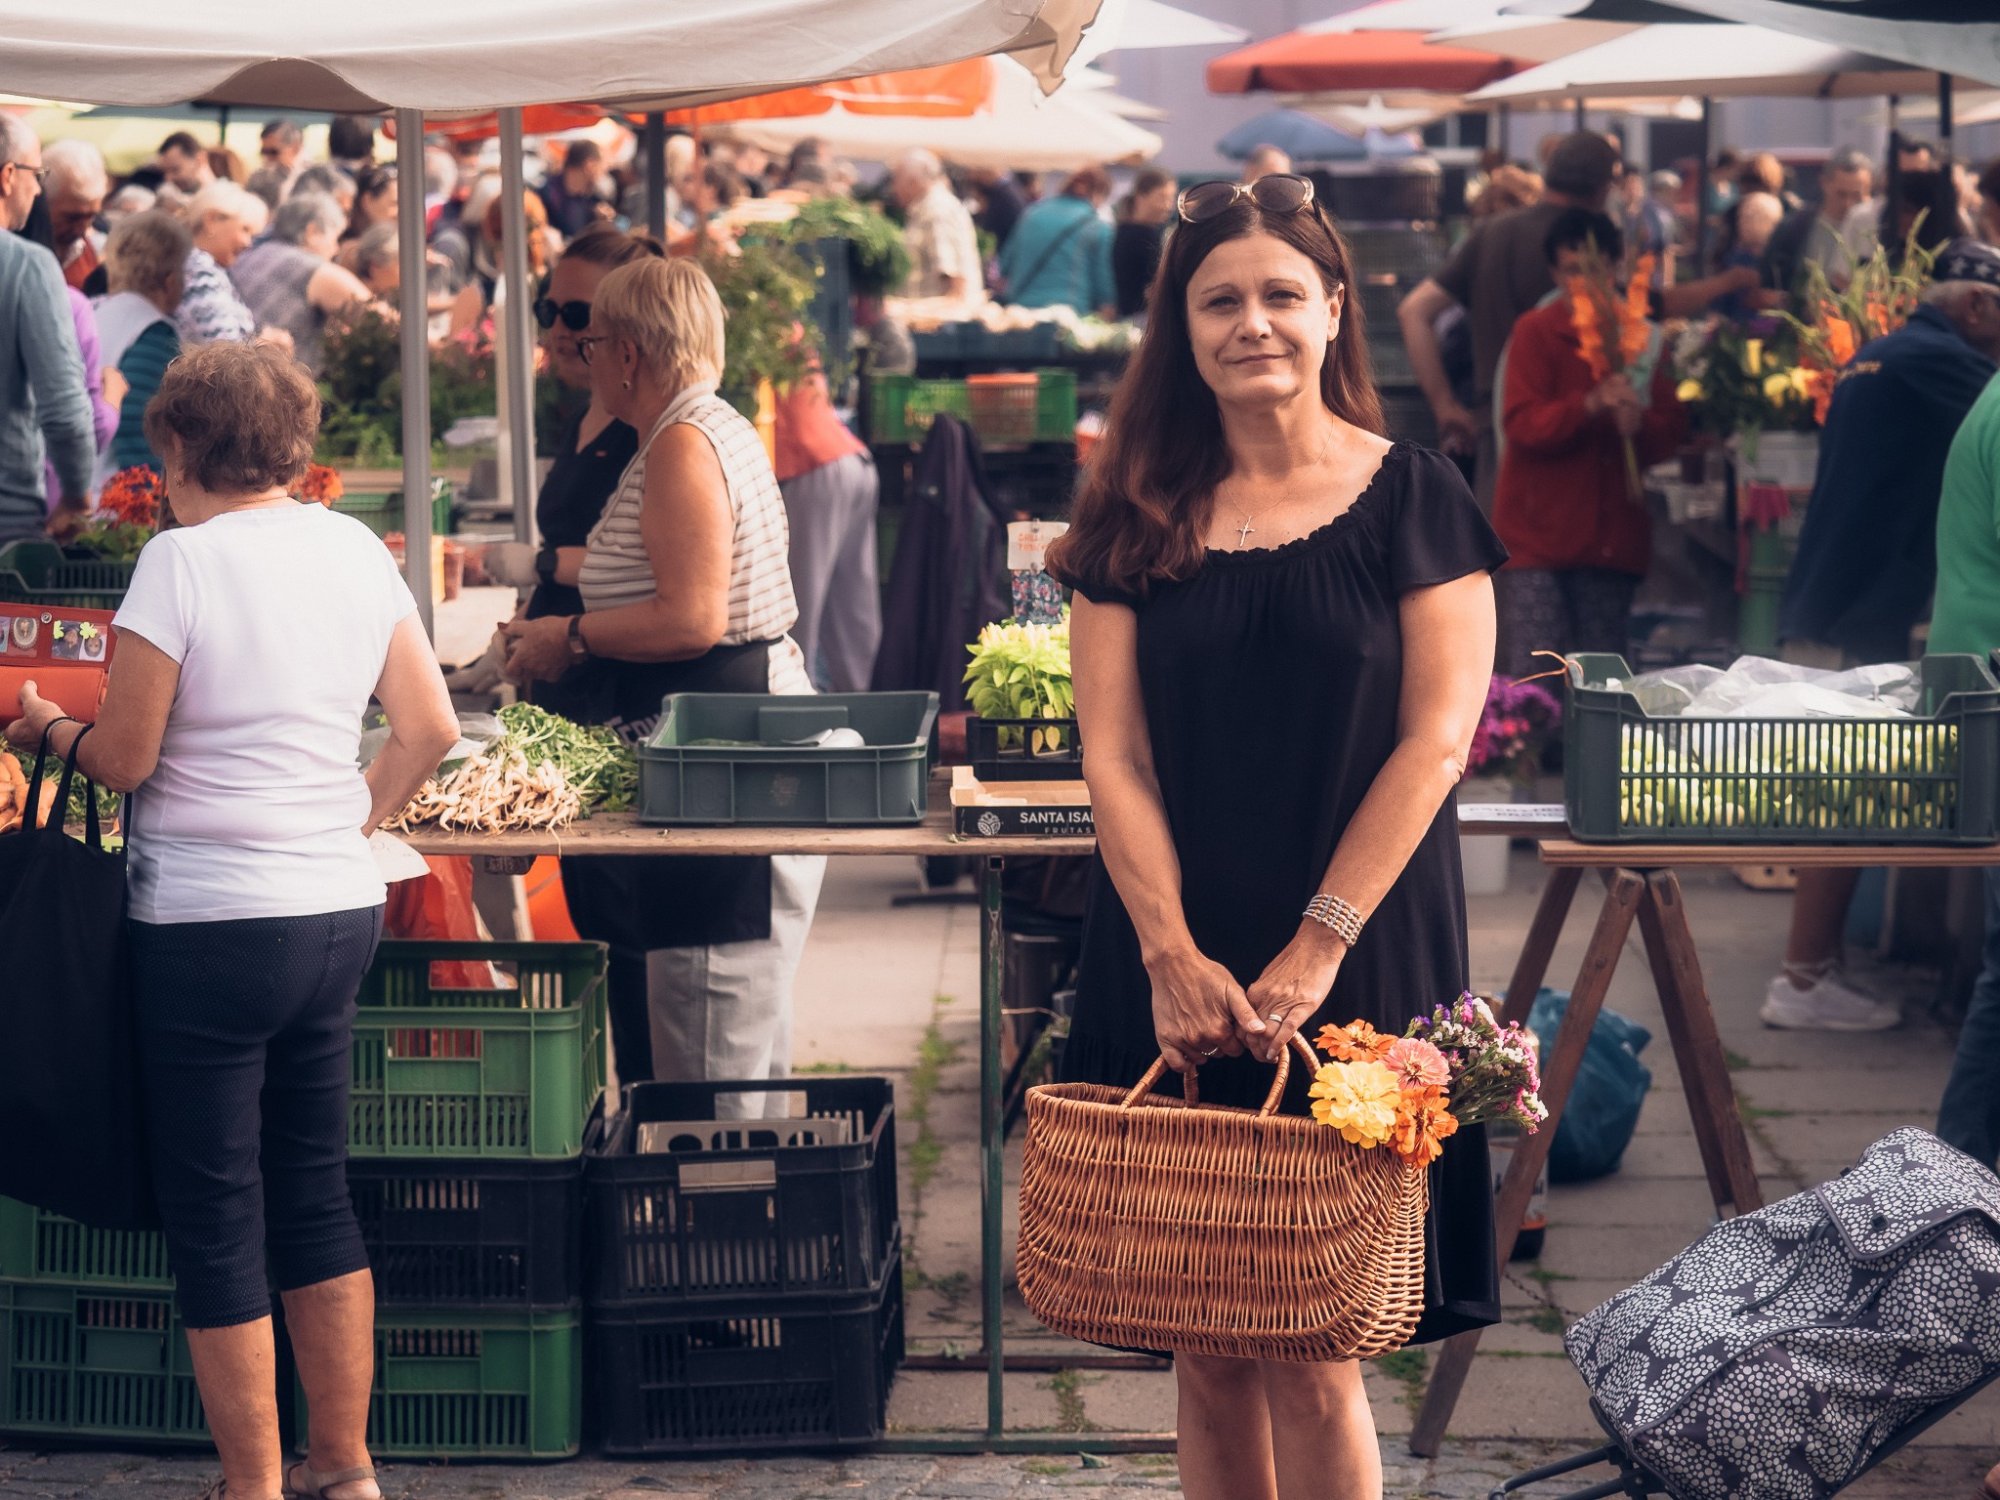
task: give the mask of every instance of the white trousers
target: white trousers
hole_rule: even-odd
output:
[[[789,559],[799,618],[790,631],[803,653],[814,683],[823,692],[867,692],[882,632],[877,556],[878,475],[870,454],[852,454],[781,483],[790,534]]]
[[[773,856],[770,934],[769,938],[650,951],[646,957],[654,1074],[661,1081],[762,1080],[789,1077],[792,1052],[794,981],[816,908],[826,865],[826,856]],[[718,1100],[717,1118],[758,1118],[783,1114],[780,1096],[739,1095]]]

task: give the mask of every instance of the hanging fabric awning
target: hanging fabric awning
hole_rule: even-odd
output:
[[[1416,90],[1461,94],[1475,90],[1515,72],[1515,63],[1496,54],[1427,43],[1424,31],[1319,32],[1309,30],[1289,32],[1211,60],[1206,69],[1208,90],[1220,94],[1266,91],[1302,93],[1328,91],[1365,92]]]

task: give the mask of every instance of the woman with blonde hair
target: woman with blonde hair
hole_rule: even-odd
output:
[[[125,384],[118,426],[105,456],[103,477],[126,467],[144,465],[162,467],[145,430],[144,415],[167,367],[182,350],[173,319],[185,286],[185,269],[193,243],[188,228],[173,214],[155,209],[120,222],[106,244],[109,293],[95,305],[103,367],[116,370]]]
[[[788,522],[773,468],[754,427],[716,392],[723,373],[724,311],[714,285],[695,262],[647,257],[611,270],[597,287],[586,332],[573,339],[598,405],[639,434],[638,448],[587,540],[578,578],[583,612],[510,622],[506,675],[519,682],[562,679],[566,700],[584,699],[578,715],[638,741],[652,732],[667,694],[690,691],[801,694],[812,692],[802,653],[788,633],[799,616],[788,565]],[[823,856],[565,860],[565,887],[580,933],[644,960],[624,967],[634,979],[611,993],[624,1036],[650,1032],[651,1059],[621,1059],[620,1076],[678,1080],[779,1078],[790,1072],[792,982],[817,901]],[[751,1100],[742,1112],[761,1115],[762,1102]]]

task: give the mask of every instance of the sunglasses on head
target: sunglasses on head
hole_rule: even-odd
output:
[[[1292,215],[1305,210],[1314,202],[1315,192],[1311,179],[1295,174],[1269,174],[1249,184],[1215,181],[1198,184],[1183,191],[1177,199],[1177,212],[1184,222],[1196,224],[1218,217],[1246,197],[1263,212],[1276,215]]]
[[[565,328],[573,332],[581,332],[590,325],[592,303],[574,300],[560,303],[551,298],[542,297],[533,304],[532,311],[539,326],[545,330],[553,328],[559,319]]]

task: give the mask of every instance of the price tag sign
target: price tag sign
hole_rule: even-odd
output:
[[[1031,520],[1008,523],[1008,569],[1014,572],[1035,572],[1044,570],[1046,546],[1069,530],[1067,522]]]

